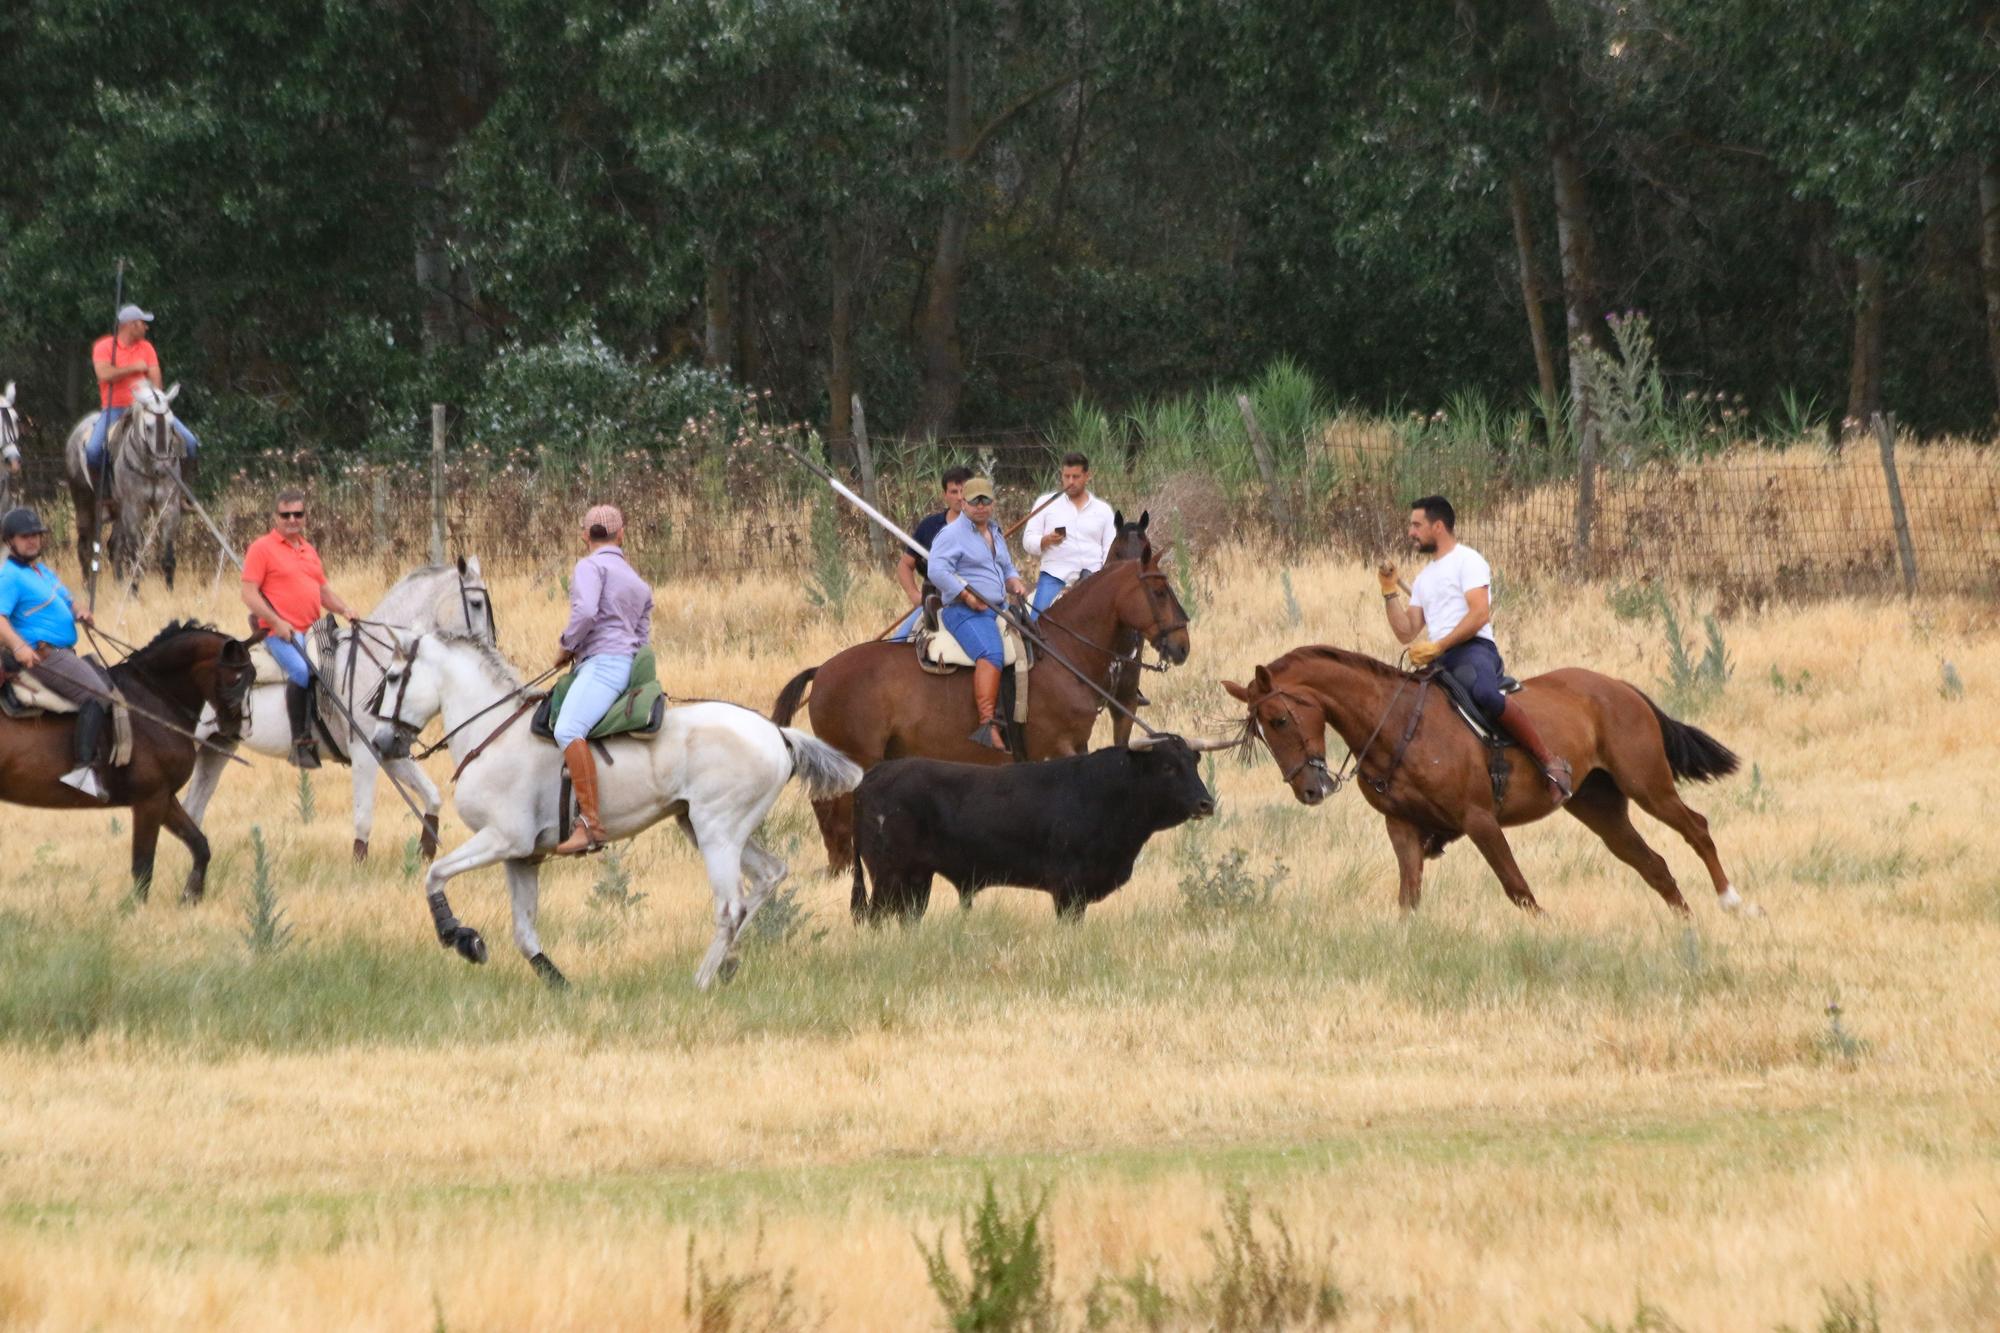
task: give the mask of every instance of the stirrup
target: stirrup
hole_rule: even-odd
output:
[[[1002,752],[1006,752],[1008,747],[996,721],[990,719],[983,722],[968,735],[968,739],[976,744]]]
[[[1557,792],[1557,805],[1565,804],[1574,794],[1574,782],[1572,768],[1566,759],[1557,756],[1542,772],[1545,779]]]
[[[553,850],[553,855],[566,856],[579,856],[599,853],[606,845],[599,835],[603,831],[594,827],[590,821],[579,815],[567,839]],[[581,845],[571,846],[580,833],[584,841]]]
[[[58,781],[98,801],[108,801],[110,795],[103,787],[93,766],[83,765],[61,776]]]
[[[318,770],[322,766],[316,743],[308,738],[293,741],[291,752],[291,764],[302,770]]]

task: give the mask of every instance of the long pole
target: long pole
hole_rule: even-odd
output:
[[[1108,692],[1003,605],[994,605],[994,609],[999,617],[1039,651],[1064,667],[1115,711],[1129,719],[1149,737],[1158,737],[1162,735]],[[851,503],[911,551],[928,561],[931,553],[922,544],[848,487],[831,471],[809,456],[781,440],[776,442],[779,448],[820,477],[839,495]]]

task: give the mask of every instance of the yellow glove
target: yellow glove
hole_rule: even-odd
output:
[[[1381,591],[1385,597],[1400,592],[1400,587],[1397,581],[1397,570],[1395,564],[1386,562],[1378,565],[1378,580]]]
[[[1418,639],[1408,646],[1408,656],[1413,666],[1420,669],[1429,665],[1439,657],[1444,650],[1436,643],[1428,639]]]

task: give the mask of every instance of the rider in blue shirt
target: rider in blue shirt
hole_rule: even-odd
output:
[[[32,674],[36,684],[78,706],[75,739],[76,768],[61,778],[63,783],[101,801],[108,795],[96,767],[109,711],[104,701],[112,684],[94,665],[72,652],[78,638],[77,625],[93,623],[89,612],[75,610],[72,595],[40,557],[46,529],[33,509],[15,508],[0,519],[0,541],[4,541],[8,555],[0,565],[0,647],[12,662],[0,662],[0,669]]]
[[[1012,562],[1007,543],[993,523],[994,486],[988,478],[975,477],[965,483],[961,517],[945,526],[930,549],[929,573],[945,603],[941,616],[945,627],[975,661],[974,691],[979,721],[969,740],[1004,752],[1008,747],[995,722],[1004,656],[995,607],[1009,597],[1026,598],[1026,588]]]

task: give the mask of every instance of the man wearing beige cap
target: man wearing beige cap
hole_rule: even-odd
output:
[[[588,736],[628,687],[635,655],[649,642],[653,591],[628,563],[621,545],[625,521],[617,507],[603,503],[588,510],[582,526],[589,552],[575,565],[570,585],[571,616],[560,637],[555,666],[576,662],[576,679],[569,689],[553,726],[580,810],[569,837],[554,849],[557,855],[578,855],[598,849],[605,835],[599,816],[597,774]]]
[[[132,404],[135,380],[145,376],[155,388],[165,388],[158,356],[146,333],[153,316],[135,304],[127,304],[116,313],[117,332],[97,339],[92,350],[93,368],[100,387],[101,408],[86,446],[86,462],[93,473],[102,468],[109,430],[113,423],[127,414]],[[175,416],[171,425],[184,443],[187,458],[193,459],[199,446],[198,438]]]
[[[1012,561],[1007,542],[993,523],[995,489],[990,479],[976,476],[964,483],[962,515],[944,527],[931,547],[929,574],[945,603],[940,616],[946,629],[974,661],[974,694],[978,723],[969,738],[975,743],[1004,752],[1008,747],[995,720],[1005,655],[995,608],[1010,598],[1024,598],[1027,590]]]

